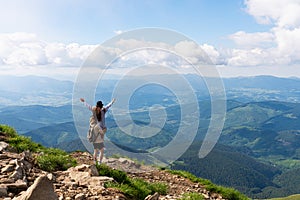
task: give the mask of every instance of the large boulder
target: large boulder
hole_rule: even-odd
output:
[[[41,175],[43,176],[39,176],[35,181],[34,184],[29,187],[26,192],[25,192],[20,196],[16,198],[13,199],[17,200],[35,200],[39,199],[56,200],[58,199],[57,195],[54,191],[54,187],[53,184],[46,175]]]

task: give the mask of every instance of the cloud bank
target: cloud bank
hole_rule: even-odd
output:
[[[298,64],[300,60],[300,1],[298,0],[245,0],[245,11],[256,19],[257,23],[272,26],[268,32],[261,32],[247,33],[243,31],[239,31],[233,34],[227,37],[234,42],[237,46],[236,48],[232,49],[227,60],[227,65],[238,66],[248,66],[271,65],[289,65]]]
[[[69,66],[78,66],[94,49],[97,45],[80,45],[76,43],[65,44],[61,43],[53,43],[45,42],[39,39],[35,34],[27,33],[14,33],[10,34],[0,34],[0,61],[3,65],[22,66],[46,66],[50,65]]]

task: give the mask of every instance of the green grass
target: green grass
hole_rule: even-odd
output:
[[[287,197],[277,198],[273,198],[269,200],[299,200],[300,198],[300,194],[294,194],[296,195],[292,195]]]
[[[0,125],[0,132],[2,132],[7,133],[5,134],[9,137],[15,137],[17,134],[15,130],[11,127],[6,125]]]
[[[24,136],[17,135],[13,137],[11,137],[8,139],[8,143],[12,146],[20,153],[24,151],[29,150],[31,152],[37,152],[45,150],[45,149],[46,148],[41,145],[34,142],[29,138]]]
[[[115,181],[120,184],[129,184],[130,182],[130,180],[126,173],[122,171],[114,169],[112,169],[106,165],[104,164],[99,164],[101,165],[96,165],[97,168],[99,172],[100,177],[101,176],[106,176],[114,178]]]
[[[219,186],[214,184],[210,181],[209,180],[200,178],[188,172],[180,170],[166,170],[169,172],[189,179],[194,182],[200,183],[202,185],[208,190],[211,192],[213,192],[221,194],[222,197],[227,199],[230,200],[249,200],[249,198],[243,194],[236,190],[232,188],[222,187],[224,186]]]
[[[61,170],[66,170],[71,167],[74,166],[76,166],[76,161],[72,158],[64,151],[59,149],[53,148],[46,148],[45,150],[38,155],[36,159],[37,161],[37,165],[42,169],[49,172]]]
[[[182,198],[179,199],[182,200],[204,200],[204,199],[203,195],[202,195],[198,193],[195,193],[191,192],[189,193],[184,193]]]
[[[268,156],[263,156],[259,158],[260,161],[266,163],[271,163],[275,165],[279,168],[284,171],[286,171],[299,168],[300,167],[300,163],[299,159],[296,159],[288,158],[282,155],[270,155]]]
[[[4,125],[0,125],[0,131],[6,133],[7,137],[8,137],[7,141],[10,145],[16,149],[18,153],[29,150],[30,152],[34,153],[35,161],[37,166],[41,169],[50,172],[61,170],[65,170],[72,166],[76,166],[76,160],[74,159],[64,151],[59,149],[53,148],[47,148],[43,146],[40,144],[33,142],[30,138],[19,135],[17,133],[14,129],[8,126]]]
[[[129,178],[125,172],[118,170],[112,169],[104,164],[100,164],[102,165],[96,165],[97,168],[99,172],[99,175],[108,176],[114,178],[115,182],[110,182],[105,184],[105,187],[109,188],[111,187],[119,189],[121,191],[130,199],[136,200],[143,199],[148,195],[157,192],[160,194],[166,194],[167,190],[167,185],[166,185],[162,183],[149,183],[141,179],[137,178]]]

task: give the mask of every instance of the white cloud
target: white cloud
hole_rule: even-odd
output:
[[[212,46],[207,44],[199,45],[192,41],[180,41],[176,44],[172,45],[162,42],[153,42],[141,40],[133,39],[121,39],[113,46],[118,50],[129,54],[122,57],[123,64],[119,63],[119,67],[127,67],[131,63],[140,64],[138,65],[147,64],[152,64],[157,63],[163,65],[174,65],[178,66],[184,62],[186,67],[187,62],[182,60],[182,59],[186,60],[192,64],[211,64],[219,62],[219,52]],[[124,63],[130,61],[131,62],[126,64]]]
[[[233,40],[238,46],[245,48],[262,47],[269,46],[273,44],[274,46],[274,37],[273,33],[269,32],[263,32],[247,33],[243,31],[239,31],[229,36],[229,39]]]
[[[28,33],[14,33],[10,34],[0,34],[0,57],[1,63],[5,65],[20,66],[34,66],[59,65],[70,66],[68,65],[76,66],[80,66],[82,62],[92,51],[95,47],[95,45],[80,45],[76,43],[67,44],[59,43],[48,43],[38,39],[36,35]]]
[[[0,74],[5,75],[17,75],[21,76],[28,75],[32,75],[51,76],[57,78],[73,80],[79,68],[92,51],[95,49],[96,45],[80,45],[76,43],[67,44],[61,43],[51,43],[40,40],[35,34],[27,33],[12,33],[8,34],[0,34]]]
[[[21,44],[8,55],[7,56],[7,57],[3,59],[4,63],[8,64],[9,65],[43,65],[48,63],[47,59],[43,51],[43,46],[37,43],[24,43],[22,44]]]
[[[290,57],[291,60],[300,60],[300,27],[292,30],[276,28],[274,30],[276,37],[277,46],[279,54],[283,56],[287,56]]]
[[[227,59],[227,64],[231,66],[253,66],[266,64],[271,62],[273,62],[269,60],[270,56],[270,53],[267,51],[263,50],[259,48],[254,48],[250,50],[237,49],[233,49],[231,55],[231,57]]]
[[[292,65],[300,62],[300,0],[246,0],[245,3],[246,7],[246,11],[256,19],[258,23],[271,25],[269,32],[261,32],[247,33],[243,31],[239,31],[229,36],[229,38],[238,46],[227,53],[227,64],[234,66],[253,66],[276,65]]]
[[[206,44],[200,46],[194,42],[190,41],[182,41],[175,44],[174,49],[175,52],[187,58],[187,60],[193,64],[212,64],[213,60],[214,62],[218,53],[215,51],[214,47],[210,46]],[[213,56],[211,60],[210,56]]]
[[[206,44],[202,44],[204,45],[201,45],[201,47],[208,56],[210,60],[211,60],[213,64],[219,64],[221,61],[220,56],[220,52],[216,50],[216,48],[214,46]]]
[[[300,24],[300,11],[299,13],[300,5],[300,1],[298,0],[246,0],[245,3],[246,7],[246,11],[251,15],[254,16],[258,23],[267,24],[275,24],[276,26],[288,28],[287,27],[293,28],[294,27],[298,27]]]

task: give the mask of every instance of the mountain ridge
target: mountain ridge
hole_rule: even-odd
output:
[[[48,149],[31,141],[31,140],[23,136],[19,136],[11,127],[0,125],[0,166],[1,170],[0,185],[0,198],[21,200],[19,199],[110,199],[136,200],[143,199],[148,200],[159,199],[163,200],[189,198],[222,200],[228,199],[237,200],[239,199],[244,200],[248,198],[235,190],[215,185],[207,180],[197,178],[192,175],[182,171],[172,171],[144,165],[135,162],[127,158],[104,158],[104,164],[95,165],[91,154],[84,152],[74,152],[68,155],[60,150]],[[65,168],[57,162],[55,165],[55,159],[65,163]],[[69,165],[74,158],[77,162]]]
[[[47,105],[61,105],[70,104],[72,101],[72,96],[74,81],[66,80],[59,80],[54,78],[35,76],[25,76],[21,77],[13,76],[0,76],[0,99],[1,101],[0,108],[9,105],[32,105],[36,104]],[[233,99],[245,102],[269,100],[292,102],[300,102],[300,78],[286,78],[271,76],[255,76],[249,77],[221,78],[224,84],[224,89],[226,93],[227,99]],[[191,85],[200,100],[209,99],[209,92],[207,89],[205,82],[201,76],[188,74],[189,75],[184,75],[189,84]],[[95,83],[96,89],[96,97],[100,97],[108,101],[110,100],[111,94],[118,81],[121,77],[114,77],[114,79],[102,79],[101,86]],[[169,75],[161,75],[162,80],[166,78],[170,79],[173,77]],[[104,95],[101,91],[107,91]]]

